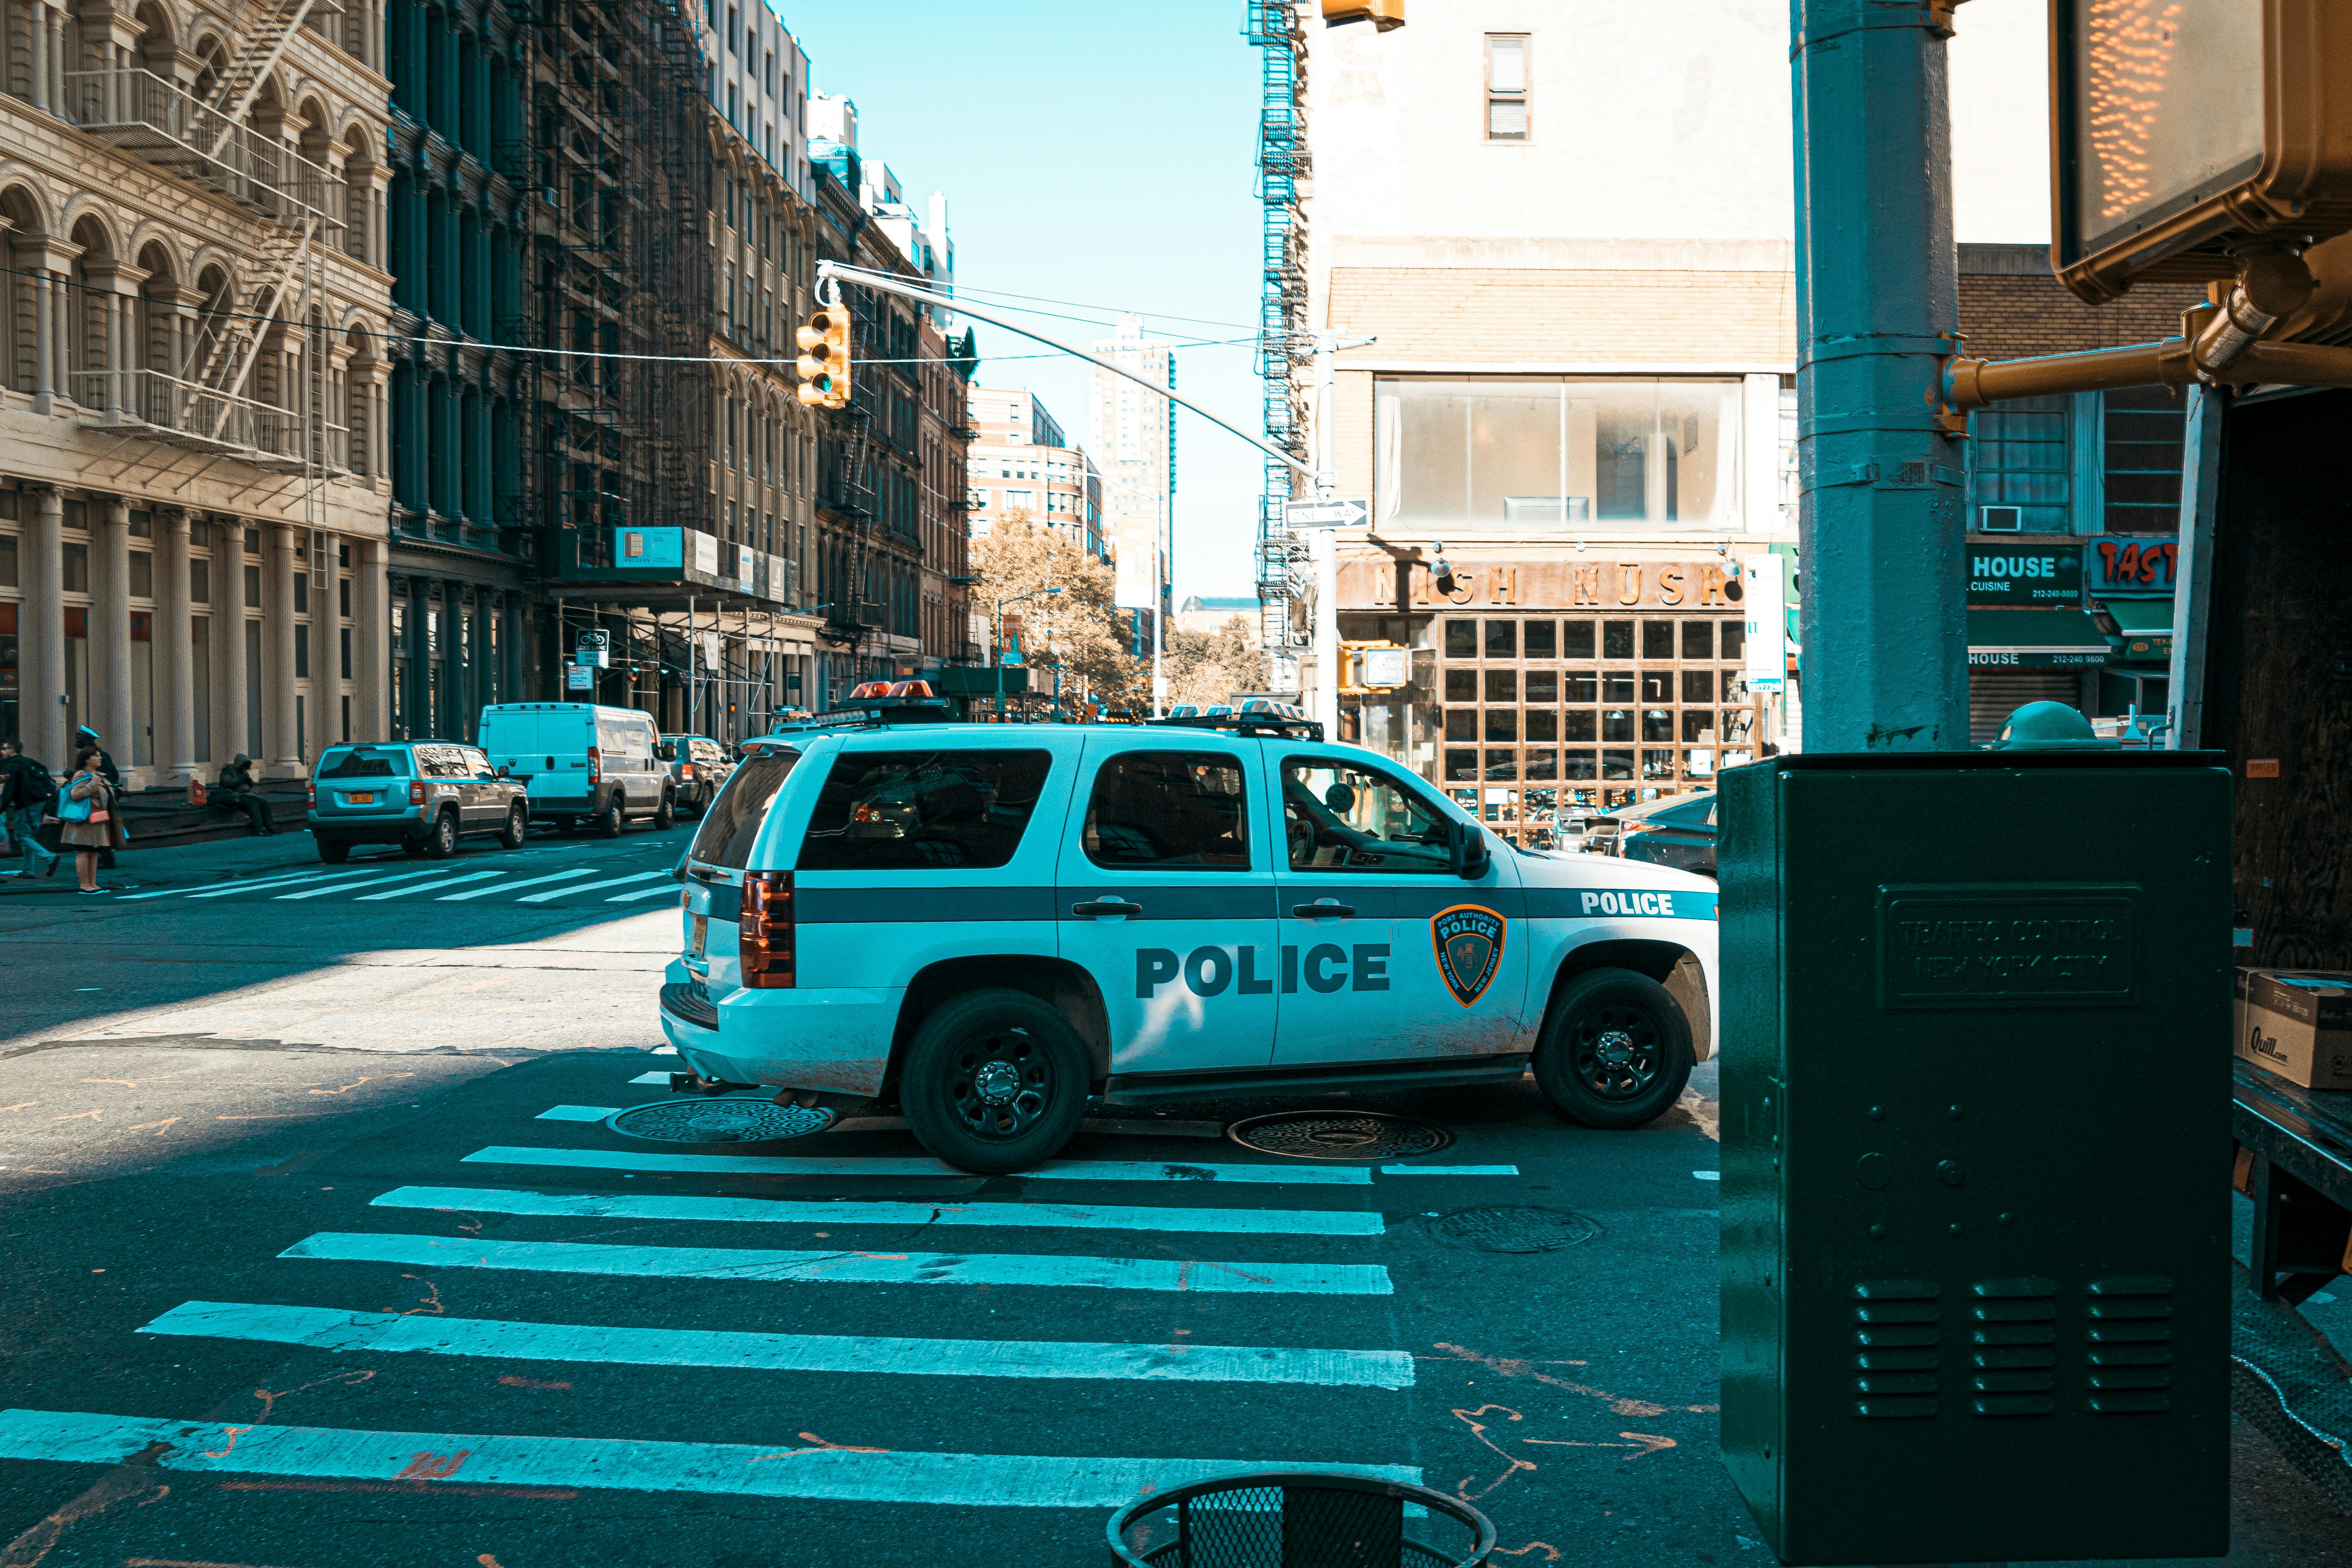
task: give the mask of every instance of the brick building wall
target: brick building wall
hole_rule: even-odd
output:
[[[1514,363],[1759,365],[1792,363],[1795,353],[1794,275],[1780,270],[1335,267],[1331,272],[1329,318],[1353,333],[1377,333],[1378,342],[1354,356],[1359,359],[1499,367]]]
[[[2152,342],[2179,335],[2181,312],[2204,300],[2201,285],[2141,284],[2110,305],[2088,306],[2062,286],[2051,273],[2046,246],[1963,245],[1959,248],[1959,321],[1968,356],[1996,360],[2077,352]]]

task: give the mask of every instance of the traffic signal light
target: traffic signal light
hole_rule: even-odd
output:
[[[822,307],[796,334],[801,353],[795,367],[803,382],[797,394],[801,404],[839,409],[848,405],[851,388],[850,310],[845,302]]]
[[[1327,26],[1363,21],[1371,21],[1378,31],[1385,32],[1405,25],[1405,0],[1321,0],[1321,16]]]

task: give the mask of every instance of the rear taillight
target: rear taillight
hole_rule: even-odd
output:
[[[310,785],[306,791],[308,806],[314,811],[317,805],[317,793],[314,785]]]
[[[682,780],[691,780],[694,776],[694,769],[691,763],[681,764],[680,775]]]
[[[590,746],[587,750],[587,759],[588,779],[592,784],[599,782],[601,774],[601,752],[599,747]]]
[[[740,891],[739,951],[741,983],[748,988],[793,988],[796,984],[796,936],[793,906],[793,874],[789,871],[746,872]]]
[[[425,801],[425,790],[421,781],[411,781],[408,791],[408,804],[412,805],[423,805]]]

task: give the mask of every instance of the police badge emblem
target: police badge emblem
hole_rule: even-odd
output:
[[[1431,924],[1437,969],[1447,989],[1460,1005],[1469,1008],[1478,1001],[1498,973],[1506,942],[1507,922],[1500,914],[1481,905],[1451,906],[1433,917]]]

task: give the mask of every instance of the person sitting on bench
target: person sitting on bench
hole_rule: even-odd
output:
[[[265,837],[276,833],[269,802],[261,795],[252,776],[252,763],[247,755],[238,753],[221,771],[218,782],[207,797],[209,805],[219,812],[244,810],[254,831]]]

